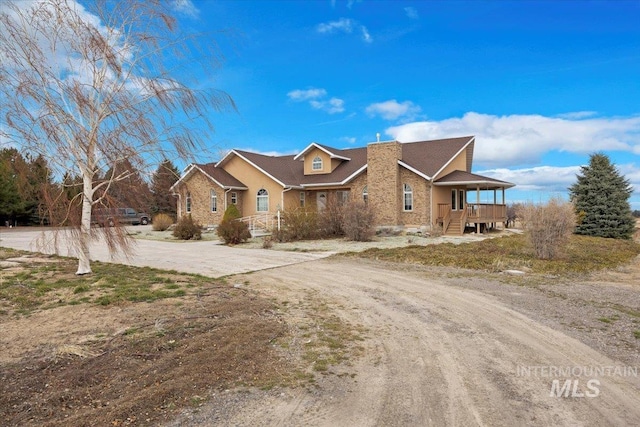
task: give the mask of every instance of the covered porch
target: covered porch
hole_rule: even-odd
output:
[[[504,227],[508,221],[505,189],[512,188],[515,184],[462,171],[455,171],[434,182],[435,192],[438,197],[437,204],[436,224],[441,225],[444,233],[451,235],[462,235],[468,227],[472,226],[477,233],[494,228],[501,222]]]

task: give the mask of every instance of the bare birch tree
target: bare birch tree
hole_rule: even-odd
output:
[[[93,206],[107,203],[110,185],[119,180],[126,179],[133,171],[115,168],[125,159],[135,167],[143,169],[154,159],[185,157],[204,147],[204,139],[212,127],[208,117],[209,112],[235,108],[233,101],[226,93],[210,89],[194,90],[184,78],[198,63],[194,59],[195,49],[206,48],[202,55],[208,62],[200,64],[206,73],[220,63],[213,41],[179,31],[172,7],[174,2],[159,0],[94,0],[84,5],[75,0],[3,0],[0,4],[0,83],[1,139],[25,150],[43,155],[59,178],[66,173],[83,177],[78,201],[64,205],[80,209],[75,222],[71,213],[66,214],[66,223],[74,225],[73,241],[79,258],[77,274],[91,273],[89,243],[99,234],[104,234],[111,251],[130,251],[130,242],[120,227],[99,232],[92,228],[91,218]],[[119,171],[104,179],[99,179],[108,171]]]

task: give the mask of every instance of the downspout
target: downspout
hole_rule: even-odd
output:
[[[225,213],[228,207],[228,201],[227,203],[228,198],[228,194],[232,189],[231,187],[224,192],[224,205]]]

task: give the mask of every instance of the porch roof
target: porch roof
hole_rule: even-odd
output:
[[[450,173],[434,182],[434,185],[439,186],[462,186],[468,189],[477,189],[478,187],[482,190],[507,189],[515,186],[515,184],[476,174],[464,171],[457,170]]]

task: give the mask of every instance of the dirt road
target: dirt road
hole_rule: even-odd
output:
[[[279,301],[293,301],[315,294],[329,301],[333,310],[346,321],[366,327],[366,353],[343,370],[344,376],[327,375],[317,392],[299,389],[257,394],[244,398],[223,415],[225,425],[399,426],[433,426],[616,425],[621,426],[640,425],[640,369],[612,359],[562,332],[511,308],[493,295],[451,283],[478,280],[473,276],[448,277],[410,268],[380,266],[368,261],[345,259],[328,259],[263,271],[235,278]],[[221,401],[214,400],[210,407],[188,417],[189,425],[211,425],[214,413],[219,421]],[[175,425],[188,423],[185,417]]]

